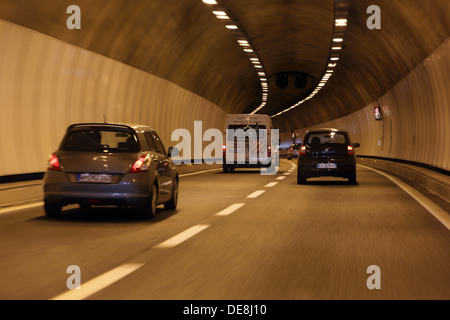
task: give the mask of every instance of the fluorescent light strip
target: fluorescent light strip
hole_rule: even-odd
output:
[[[259,107],[254,110],[251,114],[256,112],[265,106],[268,94],[268,86],[267,82],[266,74],[263,67],[260,63],[259,59],[254,57],[254,54],[253,57],[250,57],[250,60],[258,71],[258,76],[265,78],[260,78],[262,89],[263,94],[262,95],[262,102]],[[212,13],[219,19],[226,20],[232,20],[226,23],[225,26],[228,30],[235,30],[239,29],[237,24],[233,24],[234,22],[233,20],[229,18],[226,11],[220,8],[222,10],[213,10]],[[244,47],[243,51],[249,54],[253,53],[254,51],[251,46],[248,40],[242,39],[242,35],[239,35],[238,44],[243,47]],[[210,5],[216,5],[218,1],[214,0],[202,0],[203,3]],[[260,68],[263,71],[259,71]]]
[[[331,69],[327,69],[320,82],[309,96],[293,105],[286,109],[276,114],[271,116],[272,118],[280,115],[298,106],[315,96],[325,85],[332,75],[334,71]],[[335,19],[335,27],[342,27],[347,26],[348,20],[344,18]],[[334,36],[332,39],[332,43],[342,43],[344,39],[341,37],[337,37],[334,29]],[[338,51],[342,49],[342,46],[338,45],[333,45],[330,50]],[[337,63],[328,63],[328,68],[333,68],[337,66]],[[340,57],[334,56],[330,58],[330,61],[338,61]],[[255,112],[260,109],[256,109]]]
[[[335,19],[335,26],[339,27],[343,26],[347,26],[347,19]]]

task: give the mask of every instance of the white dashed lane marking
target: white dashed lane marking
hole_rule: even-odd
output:
[[[277,184],[279,183],[277,182],[271,182],[267,184],[266,183],[265,187],[272,187],[276,185]]]
[[[190,228],[159,244],[154,247],[156,248],[167,249],[178,245],[183,242],[192,237],[198,233],[209,227],[211,225],[197,225]]]
[[[265,192],[267,190],[258,190],[256,191],[251,194],[246,197],[248,198],[255,198],[259,196]]]
[[[218,216],[225,216],[229,215],[239,209],[245,205],[245,203],[238,203],[234,204],[221,211],[216,214]]]
[[[53,298],[52,300],[81,300],[86,298],[92,295],[110,285],[125,277],[129,274],[133,272],[143,266],[145,264],[128,263],[115,268],[93,279],[81,284],[80,289],[73,289],[59,295]]]

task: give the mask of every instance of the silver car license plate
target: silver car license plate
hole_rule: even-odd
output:
[[[318,169],[335,169],[337,168],[337,164],[335,163],[318,163],[317,166]]]
[[[111,183],[112,181],[112,175],[110,174],[98,174],[84,173],[82,174],[78,174],[77,181],[80,182],[103,183]]]

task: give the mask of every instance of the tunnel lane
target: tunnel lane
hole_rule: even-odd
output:
[[[253,299],[450,299],[450,239],[448,229],[414,199],[384,176],[362,167],[358,167],[358,186],[347,185],[346,180],[317,178],[303,187],[296,184],[294,161],[283,161],[277,176],[262,176],[255,170],[237,170],[233,175],[215,171],[181,177],[179,207],[176,212],[160,210],[154,220],[143,220],[120,209],[96,208],[86,214],[76,207],[68,208],[60,219],[45,218],[42,208],[30,208],[0,217],[0,284],[0,298],[7,299]],[[369,290],[366,285],[367,267],[375,264],[381,269],[381,290]],[[66,281],[69,276],[65,269],[70,265],[78,265],[81,270],[81,290],[67,290]]]

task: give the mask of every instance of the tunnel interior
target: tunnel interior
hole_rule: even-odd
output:
[[[170,133],[176,128],[192,128],[194,120],[202,120],[205,128],[222,128],[225,115],[231,113],[249,113],[261,105],[263,92],[257,70],[237,40],[246,38],[263,66],[268,86],[267,103],[257,112],[272,116],[274,125],[282,134],[284,145],[289,144],[292,131],[299,137],[307,128],[324,124],[342,125],[362,141],[361,154],[405,159],[429,164],[445,170],[450,169],[449,91],[448,37],[450,33],[450,3],[446,0],[425,1],[351,0],[292,1],[248,0],[203,1],[199,0],[171,1],[154,0],[134,1],[114,0],[106,2],[45,0],[41,1],[4,1],[0,3],[2,73],[0,77],[3,100],[2,109],[6,125],[2,130],[2,150],[10,149],[14,159],[26,158],[25,151],[43,159],[54,147],[68,124],[80,121],[102,121],[105,116],[114,121],[144,122],[163,132],[165,144],[170,145]],[[314,97],[284,113],[276,115],[304,98],[315,88],[326,71],[333,53],[336,17],[345,16],[346,22],[339,51],[339,57],[330,79]],[[20,166],[4,160],[2,175],[41,171],[32,163]],[[75,3],[80,9],[81,29],[69,29],[66,24],[72,13],[66,9]],[[374,121],[371,112],[376,104],[385,113],[382,121]],[[231,20],[219,19],[212,11],[224,10]],[[306,84],[295,86],[297,74],[306,75]],[[277,84],[280,74],[287,75],[284,88]],[[225,26],[233,22],[239,26],[238,34]],[[379,28],[369,28],[376,17]],[[425,157],[422,151],[424,146],[428,151]],[[49,126],[49,132],[41,132]]]
[[[287,319],[306,310],[299,300],[450,299],[450,0],[0,0],[0,300],[24,299],[77,300],[148,300],[144,308],[173,319],[200,317]],[[264,144],[264,138],[251,140],[243,131],[270,126],[275,142]],[[176,161],[168,149],[182,141],[187,150],[193,151],[184,164]],[[248,166],[251,152],[262,151],[270,167]],[[225,162],[227,154],[237,155],[240,146],[248,158],[238,164]],[[222,138],[229,118],[234,118],[229,128],[240,130],[241,137]],[[219,142],[214,162],[207,162],[204,152]],[[405,318],[405,312],[418,313],[416,308],[398,308],[400,318]],[[295,153],[288,147],[308,140]],[[340,309],[326,308],[334,318]],[[251,124],[249,114],[261,117]]]

